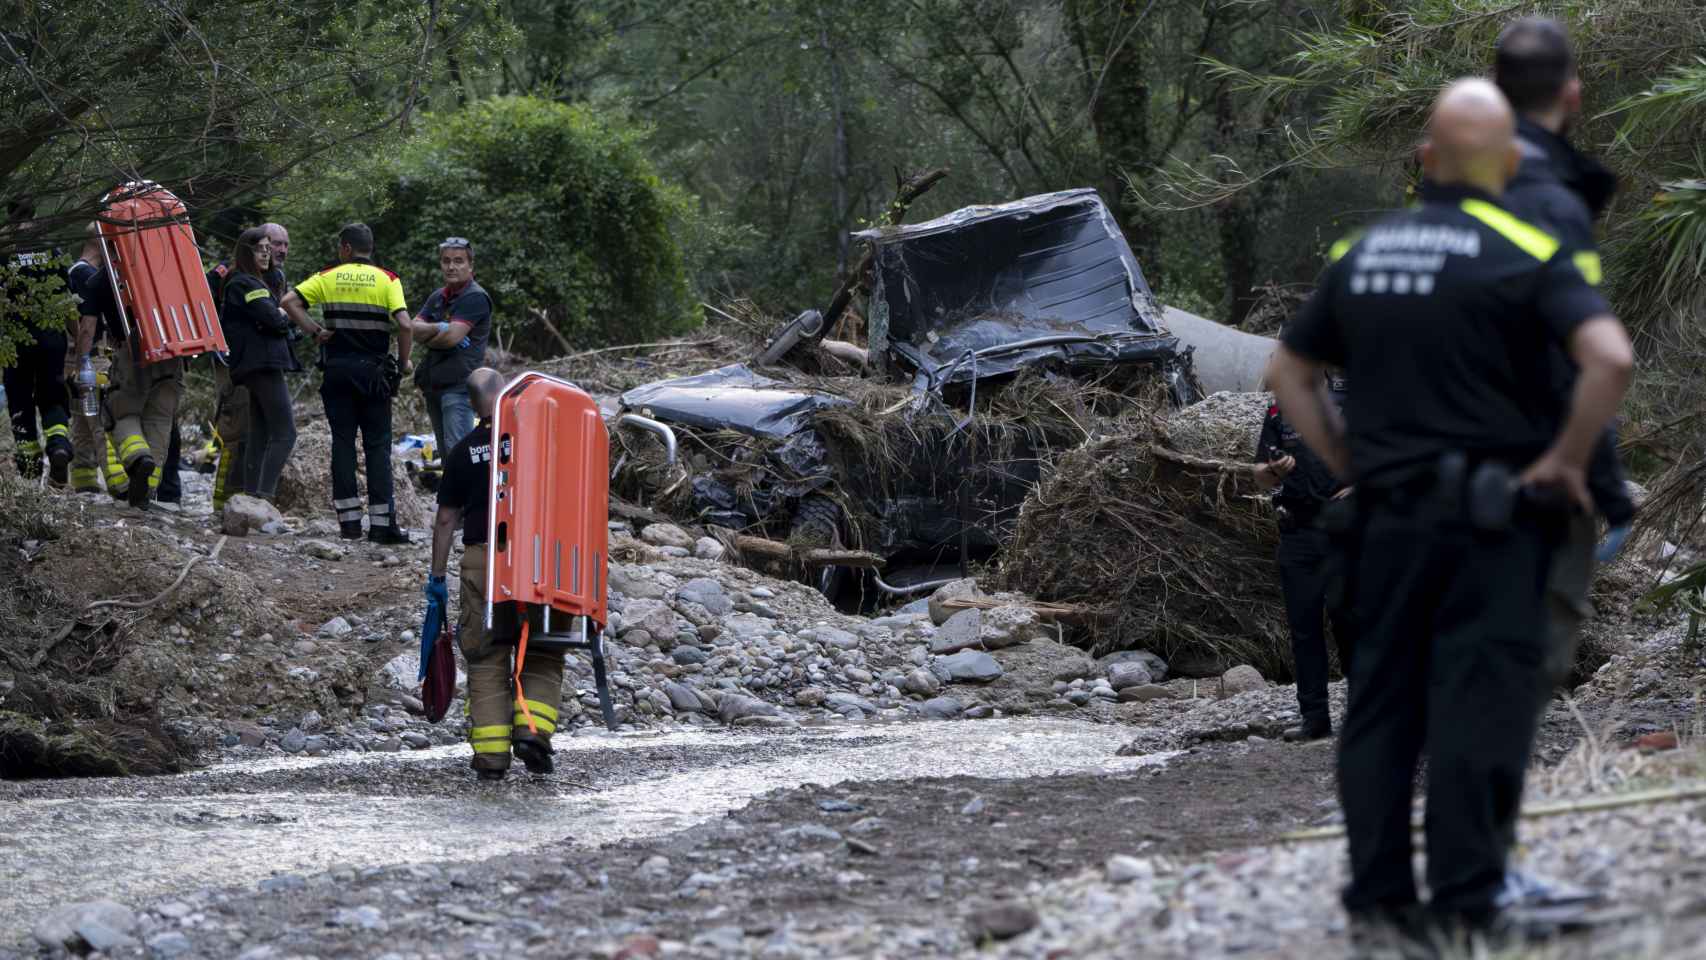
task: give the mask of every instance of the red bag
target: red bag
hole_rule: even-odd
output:
[[[455,695],[456,683],[456,663],[454,651],[456,629],[454,625],[447,624],[434,641],[426,668],[426,675],[422,684],[421,697],[427,719],[432,723],[437,723],[445,716]]]

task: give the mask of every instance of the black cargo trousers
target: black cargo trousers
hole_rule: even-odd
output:
[[[361,355],[327,356],[320,391],[332,438],[331,465],[333,504],[339,523],[360,523],[362,512],[356,470],[356,435],[359,430],[367,482],[367,504],[370,527],[384,528],[394,525],[394,486],[391,460],[392,426],[391,396],[386,390],[380,370],[384,358]]]
[[[1416,903],[1411,844],[1412,790],[1419,757],[1427,751],[1426,869],[1432,911],[1446,922],[1479,925],[1493,919],[1541,703],[1549,693],[1547,620],[1544,595],[1550,558],[1563,519],[1521,509],[1509,527],[1496,533],[1473,528],[1461,510],[1443,511],[1431,492],[1358,490],[1364,502],[1356,543],[1353,615],[1359,627],[1350,683],[1352,694],[1340,742],[1339,781],[1353,875],[1342,901],[1350,912]]]
[[[1353,632],[1350,618],[1341,614],[1339,604],[1328,602],[1336,578],[1343,575],[1339,546],[1326,531],[1310,523],[1298,524],[1288,520],[1281,525],[1277,560],[1291,638],[1300,714],[1305,727],[1326,727],[1330,725],[1328,689],[1329,665],[1325,625],[1330,620],[1341,667],[1349,676]]]
[[[68,463],[72,456],[64,368],[68,339],[64,333],[56,330],[33,330],[33,338],[18,345],[16,359],[2,374],[19,469],[29,477],[39,477],[40,456],[61,449]]]

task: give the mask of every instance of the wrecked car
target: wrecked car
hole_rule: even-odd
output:
[[[740,364],[641,386],[621,394],[621,411],[670,426],[680,451],[676,463],[663,463],[656,439],[619,430],[614,492],[678,519],[782,541],[855,547],[883,558],[880,576],[836,566],[810,571],[810,580],[833,596],[859,586],[900,594],[993,553],[1010,535],[1019,507],[1055,457],[1121,418],[1199,399],[1190,351],[1163,326],[1163,312],[1109,211],[1094,190],[1079,189],[960,210],[930,221],[854,234],[872,250],[867,317],[869,377],[815,376],[790,367]],[[781,331],[760,360],[776,361],[820,318],[804,314]]]

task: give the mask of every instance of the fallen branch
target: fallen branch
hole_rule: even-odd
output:
[[[1595,812],[1632,806],[1706,798],[1706,783],[1688,786],[1647,790],[1617,795],[1590,797],[1572,801],[1560,801],[1538,804],[1524,808],[1520,815],[1524,819],[1538,819],[1577,813]],[[1343,836],[1345,832],[1343,825],[1302,830],[1281,835],[1278,839],[1282,842],[1306,842],[1333,839]],[[1412,830],[1419,832],[1425,827],[1423,821],[1418,819],[1412,822]]]
[[[1202,469],[1211,469],[1228,474],[1254,476],[1258,464],[1244,463],[1200,457],[1179,452],[1157,444],[1151,444],[1150,449],[1153,456],[1157,459],[1184,466]]]
[[[556,326],[550,320],[546,310],[534,308],[528,311],[562,346],[564,350],[571,353],[574,349],[572,345]]]
[[[863,551],[825,548],[797,548],[786,543],[746,534],[737,534],[734,538],[736,549],[744,554],[753,554],[772,559],[798,562],[811,567],[840,566],[867,568],[880,568],[885,564],[884,559],[876,554]]]
[[[196,564],[204,560],[216,560],[229,537],[222,535],[211,552],[205,555],[197,554],[191,557],[171,584],[154,597],[141,601],[118,600],[99,600],[88,603],[52,638],[36,653],[31,663],[31,669],[39,667],[51,653],[56,646],[72,633],[84,615],[94,610],[108,607],[122,609],[146,609],[160,603],[182,584]]]
[[[875,248],[868,245],[857,266],[849,273],[835,293],[825,311],[815,339],[820,341],[833,329],[850,304],[854,295],[863,284],[874,263]],[[878,223],[882,226],[895,226],[902,221],[910,205],[949,174],[947,168],[939,168],[901,181],[897,178],[897,194]]]
[[[719,340],[713,339],[695,341],[661,341],[644,343],[616,345],[593,349],[567,355],[560,360],[571,361],[606,353],[670,347],[688,348],[715,345]]]
[[[991,598],[963,597],[941,600],[940,604],[943,608],[956,611],[969,609],[988,610],[1004,606],[1016,606],[1032,610],[1041,619],[1048,622],[1081,620],[1097,616],[1099,611],[1089,608],[1060,604],[1037,602],[1016,602]]]

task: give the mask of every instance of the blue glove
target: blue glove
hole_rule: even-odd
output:
[[[447,583],[445,576],[430,576],[422,591],[430,603],[435,602],[442,607],[447,605],[448,599]]]
[[[1613,527],[1609,530],[1605,541],[1600,544],[1596,552],[1595,561],[1599,564],[1605,564],[1613,560],[1621,549],[1631,531],[1630,525],[1624,525]]]
[[[427,665],[430,659],[433,647],[442,631],[448,599],[446,582],[444,576],[430,576],[423,590],[427,600],[427,605],[421,631],[421,642],[420,661],[417,681],[424,681]]]

